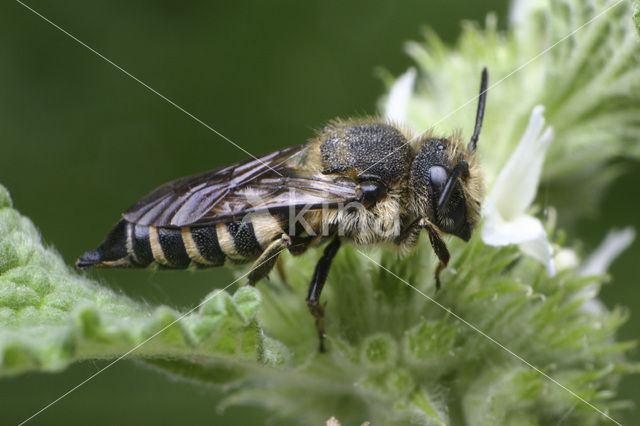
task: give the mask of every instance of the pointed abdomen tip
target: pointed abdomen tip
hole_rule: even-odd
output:
[[[97,249],[92,251],[88,252],[81,257],[76,261],[76,268],[82,270],[98,264],[102,262],[102,258]]]

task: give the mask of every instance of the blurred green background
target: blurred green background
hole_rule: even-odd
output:
[[[384,86],[374,72],[380,66],[397,75],[412,64],[402,49],[404,41],[421,39],[420,29],[428,24],[448,42],[455,42],[462,19],[482,21],[487,12],[496,11],[504,28],[508,1],[344,1],[270,2],[85,1],[52,2],[29,0],[27,4],[255,155],[259,155],[306,140],[319,127],[332,118],[374,113]],[[46,241],[57,248],[69,264],[102,240],[124,209],[159,184],[181,176],[212,169],[244,159],[246,155],[51,26],[17,2],[2,2],[0,9],[0,182],[9,188],[17,208],[38,225]],[[222,392],[169,378],[128,359],[118,363],[34,419],[31,424],[232,424],[264,424],[269,413],[257,408],[233,408],[219,415],[215,405]],[[195,305],[214,287],[228,283],[232,276],[226,268],[191,274],[185,279],[183,272],[113,271],[89,272],[93,278],[138,300],[185,309]],[[29,374],[0,381],[0,424],[17,424],[104,366],[107,362],[84,362],[58,374]],[[604,200],[599,216],[585,218],[570,236],[583,239],[585,253],[594,248],[611,227],[631,224],[639,229],[637,185],[640,180],[640,164],[626,163],[628,172],[620,178]],[[608,306],[623,305],[640,314],[640,299],[634,286],[638,274],[633,263],[640,253],[637,242],[617,260],[611,271],[614,278],[601,292]],[[621,396],[640,404],[640,380],[636,377],[624,381]],[[623,339],[637,338],[640,315],[633,315],[620,334]],[[625,415],[630,420],[640,412],[634,408]]]

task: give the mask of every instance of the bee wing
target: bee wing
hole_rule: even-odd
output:
[[[310,210],[352,201],[357,199],[355,182],[348,180],[337,182],[321,174],[312,174],[306,171],[304,166],[305,156],[308,145],[304,144],[272,153],[256,160],[249,160],[224,168],[180,179],[164,184],[139,201],[122,215],[127,221],[147,226],[177,227],[212,224],[242,219],[244,215],[255,211],[299,209],[306,205]]]

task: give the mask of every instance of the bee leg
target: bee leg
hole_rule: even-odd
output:
[[[418,219],[413,222],[396,237],[394,243],[400,246],[405,249],[413,248],[417,243],[419,235],[422,230],[421,219]]]
[[[291,245],[291,239],[287,234],[282,234],[280,238],[270,243],[253,265],[248,275],[248,284],[254,286],[258,281],[267,276],[275,264],[280,253],[282,251]]]
[[[341,241],[337,236],[325,249],[323,255],[317,263],[310,285],[307,299],[306,299],[308,308],[315,320],[315,324],[319,339],[319,352],[325,352],[324,339],[324,306],[319,303],[319,298],[326,280],[332,260],[340,247]]]
[[[436,269],[435,275],[436,285],[436,290],[439,290],[441,286],[440,275],[441,271],[446,268],[450,258],[449,252],[445,243],[440,236],[438,232],[433,226],[432,224],[425,219],[423,226],[426,229],[429,236],[430,242],[435,253],[439,259],[439,263]]]
[[[436,229],[427,218],[420,218],[411,223],[407,229],[403,231],[395,241],[396,244],[412,247],[416,244],[421,229],[426,229],[433,249],[439,260],[439,263],[436,269],[435,276],[436,290],[439,290],[441,286],[440,274],[447,265],[450,259],[450,255],[445,243],[440,236]]]

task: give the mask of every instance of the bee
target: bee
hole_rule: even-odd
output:
[[[101,245],[78,259],[75,266],[80,269],[91,267],[119,268],[198,269],[254,261],[248,275],[248,283],[254,285],[269,274],[283,249],[297,256],[308,249],[328,242],[313,272],[306,301],[315,323],[319,338],[319,350],[324,351],[324,307],[319,301],[332,261],[344,241],[358,245],[389,243],[406,252],[416,245],[420,232],[424,229],[439,260],[435,273],[436,289],[440,288],[440,274],[449,262],[450,254],[440,234],[451,234],[468,242],[481,217],[482,181],[476,148],[485,110],[488,72],[483,68],[474,134],[465,148],[458,132],[448,137],[436,137],[428,132],[414,139],[404,128],[380,119],[334,121],[319,131],[316,137],[302,144],[216,170],[176,180],[162,185],[128,209]]]

